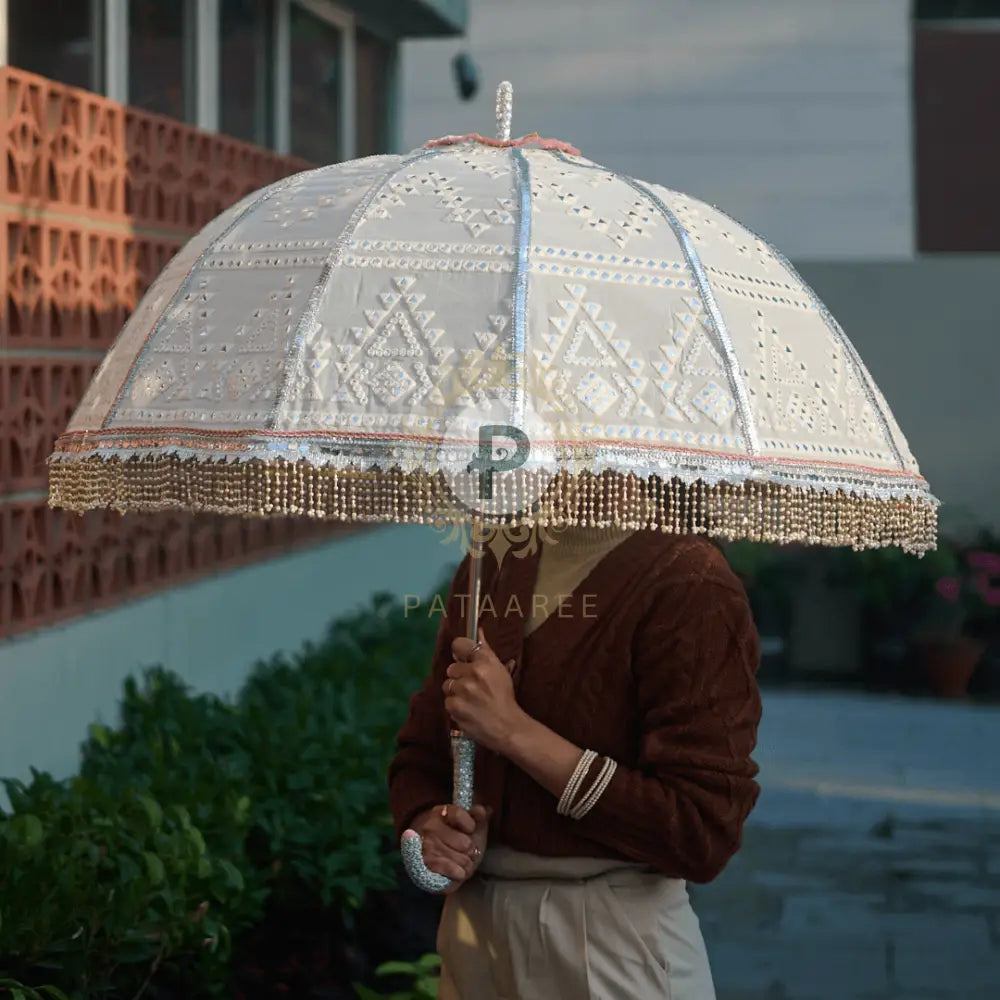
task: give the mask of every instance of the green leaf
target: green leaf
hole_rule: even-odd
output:
[[[242,892],[245,886],[245,881],[242,874],[237,867],[227,860],[222,860],[217,862],[225,877],[225,884],[230,887]]]
[[[152,884],[155,886],[162,884],[165,878],[165,868],[163,862],[157,855],[150,852],[144,852],[144,858],[146,862],[147,873]]]
[[[410,963],[401,961],[388,961],[378,966],[374,973],[379,976],[402,975],[414,975],[417,971],[417,967],[414,963]]]
[[[21,845],[26,847],[33,848],[39,845],[44,838],[44,828],[40,819],[35,814],[25,813],[14,818],[10,825],[15,831]]]
[[[433,970],[439,970],[442,965],[442,959],[439,954],[431,952],[423,955],[416,963],[416,967],[423,972],[429,972]]]
[[[88,728],[89,737],[101,746],[107,748],[110,741],[110,733],[106,727],[97,723],[92,723]]]
[[[422,1000],[437,1000],[440,984],[440,978],[436,976],[432,977],[423,977],[417,980],[414,987],[415,994]]]
[[[38,992],[52,998],[52,1000],[69,1000],[66,994],[56,987],[52,985],[44,985],[38,988]]]
[[[163,813],[161,808],[157,802],[150,796],[139,792],[135,797],[136,800],[145,812],[151,827],[154,831],[159,830],[162,825],[163,819]]]
[[[188,839],[199,855],[204,855],[207,850],[203,835],[200,830],[196,827],[188,825],[185,829],[185,833]]]

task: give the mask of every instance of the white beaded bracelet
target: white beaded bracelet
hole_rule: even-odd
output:
[[[598,755],[593,750],[585,750],[581,755],[575,769],[564,790],[557,806],[557,813],[561,815],[568,815],[572,802],[575,797],[584,778],[589,771],[591,765]]]
[[[570,816],[576,820],[582,819],[594,806],[607,787],[617,767],[617,763],[611,758],[607,757],[603,766],[593,785],[583,798],[571,809]]]

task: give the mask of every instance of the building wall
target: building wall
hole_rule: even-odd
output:
[[[300,162],[218,136],[5,66],[0,71],[0,137],[6,154],[0,184],[0,491],[0,638],[115,604],[121,600],[330,535],[331,528],[312,523],[235,521],[175,514],[123,520],[113,512],[76,516],[47,507],[47,459],[56,436],[62,432],[103,355],[147,286],[186,238],[243,195],[305,166]]]
[[[912,256],[914,244],[910,77],[911,31],[909,0],[841,0],[835,4],[808,0],[613,0],[472,0],[466,40],[406,42],[403,47],[403,146],[412,148],[435,136],[472,131],[493,134],[493,93],[498,82],[509,78],[515,87],[514,133],[537,131],[573,142],[585,155],[612,168],[683,191],[720,206],[765,235],[795,259],[894,259]],[[457,98],[449,61],[462,48],[474,56],[482,72],[479,97],[465,105]]]
[[[106,610],[0,642],[0,776],[25,778],[31,766],[64,777],[76,769],[79,745],[92,721],[115,722],[124,678],[148,666],[162,665],[176,672],[197,690],[228,694],[236,691],[255,662],[299,648],[305,640],[320,640],[332,619],[367,605],[373,593],[385,590],[403,602],[407,594],[425,597],[461,559],[461,547],[442,532],[420,526],[391,526],[355,532],[263,563],[209,577]],[[427,604],[411,613],[428,613]]]

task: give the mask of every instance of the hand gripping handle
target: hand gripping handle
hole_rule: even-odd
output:
[[[472,807],[476,744],[459,730],[453,729],[451,733],[451,748],[453,767],[453,803],[467,810]],[[484,544],[491,537],[490,530],[477,519],[472,525],[470,533],[469,572],[469,586],[470,608],[467,618],[466,636],[475,642],[477,638]],[[416,831],[408,830],[402,834],[401,849],[404,866],[409,876],[417,887],[429,892],[443,892],[452,885],[452,880],[428,869],[424,861],[422,850],[422,839]]]
[[[474,768],[476,744],[458,730],[451,733],[451,745],[453,765],[453,802],[467,810],[472,809]],[[422,853],[422,839],[416,831],[408,830],[402,835],[401,850],[404,866],[413,883],[419,888],[432,893],[444,892],[452,885],[452,880],[427,868]]]

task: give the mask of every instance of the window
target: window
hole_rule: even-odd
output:
[[[219,126],[222,133],[262,146],[273,144],[273,83],[274,7],[273,0],[222,0],[220,31],[220,103]]]
[[[356,156],[361,157],[388,152],[391,144],[390,131],[390,96],[396,47],[361,29],[357,29],[355,45],[356,84]]]
[[[921,21],[915,25],[913,61],[913,99],[917,229],[917,249],[922,252],[995,252],[1000,250],[1000,188],[996,185],[1000,170],[1000,134],[996,128],[997,100],[1000,95],[997,68],[1000,64],[1000,21]]]
[[[1000,0],[916,0],[914,8],[915,17],[919,20],[982,19],[1000,18]]]
[[[15,0],[8,4],[8,31],[9,61],[12,65],[62,83],[86,89],[101,90],[102,70],[100,55],[102,32],[100,16],[103,0]]]
[[[193,50],[194,6],[186,0],[129,0],[128,44],[129,90],[129,104],[185,121],[194,121]]]
[[[343,50],[343,34],[338,28],[296,3],[290,7],[290,153],[320,165],[341,160],[343,156],[341,137],[343,111],[341,85]]]

